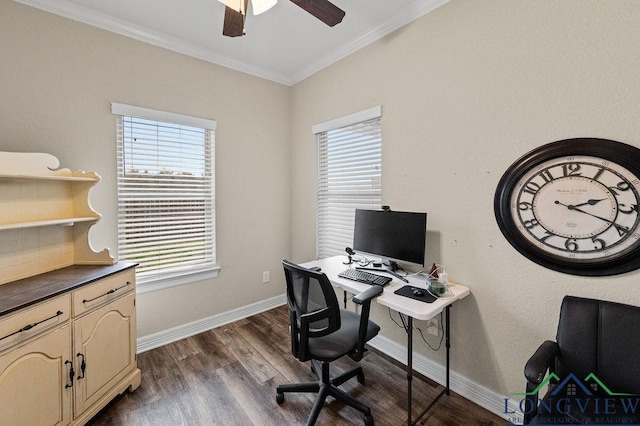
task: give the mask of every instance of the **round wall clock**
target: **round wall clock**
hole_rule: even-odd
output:
[[[499,181],[494,200],[495,217],[502,233],[514,248],[531,260],[550,269],[575,275],[598,276],[619,274],[640,268],[640,149],[616,141],[592,138],[576,138],[549,143],[527,153],[510,166]]]

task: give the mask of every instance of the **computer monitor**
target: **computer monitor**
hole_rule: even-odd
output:
[[[370,210],[356,209],[355,216],[353,249],[358,252],[362,252],[386,259],[408,262],[424,266],[425,261],[427,213],[403,212],[384,210]]]

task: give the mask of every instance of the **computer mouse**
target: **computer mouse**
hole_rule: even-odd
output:
[[[413,295],[416,296],[424,296],[424,291],[418,288],[413,288],[412,291]]]

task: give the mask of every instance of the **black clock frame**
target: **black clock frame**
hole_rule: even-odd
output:
[[[625,273],[640,268],[640,238],[633,246],[630,251],[619,257],[611,259],[572,260],[552,255],[541,250],[523,236],[518,230],[518,224],[512,216],[510,207],[512,194],[515,189],[517,183],[525,173],[546,161],[557,158],[582,155],[596,157],[613,162],[627,169],[636,176],[640,178],[640,149],[630,145],[612,140],[596,138],[574,138],[552,142],[534,149],[516,160],[505,172],[498,183],[494,198],[494,212],[499,228],[507,240],[516,250],[529,259],[538,264],[547,268],[569,274],[584,276],[605,276]]]

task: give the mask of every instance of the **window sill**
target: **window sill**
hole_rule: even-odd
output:
[[[193,283],[213,279],[217,277],[221,268],[220,266],[216,265],[204,270],[200,270],[192,272],[182,272],[179,274],[172,275],[170,274],[163,276],[153,278],[141,283],[136,283],[137,294],[142,294]]]

